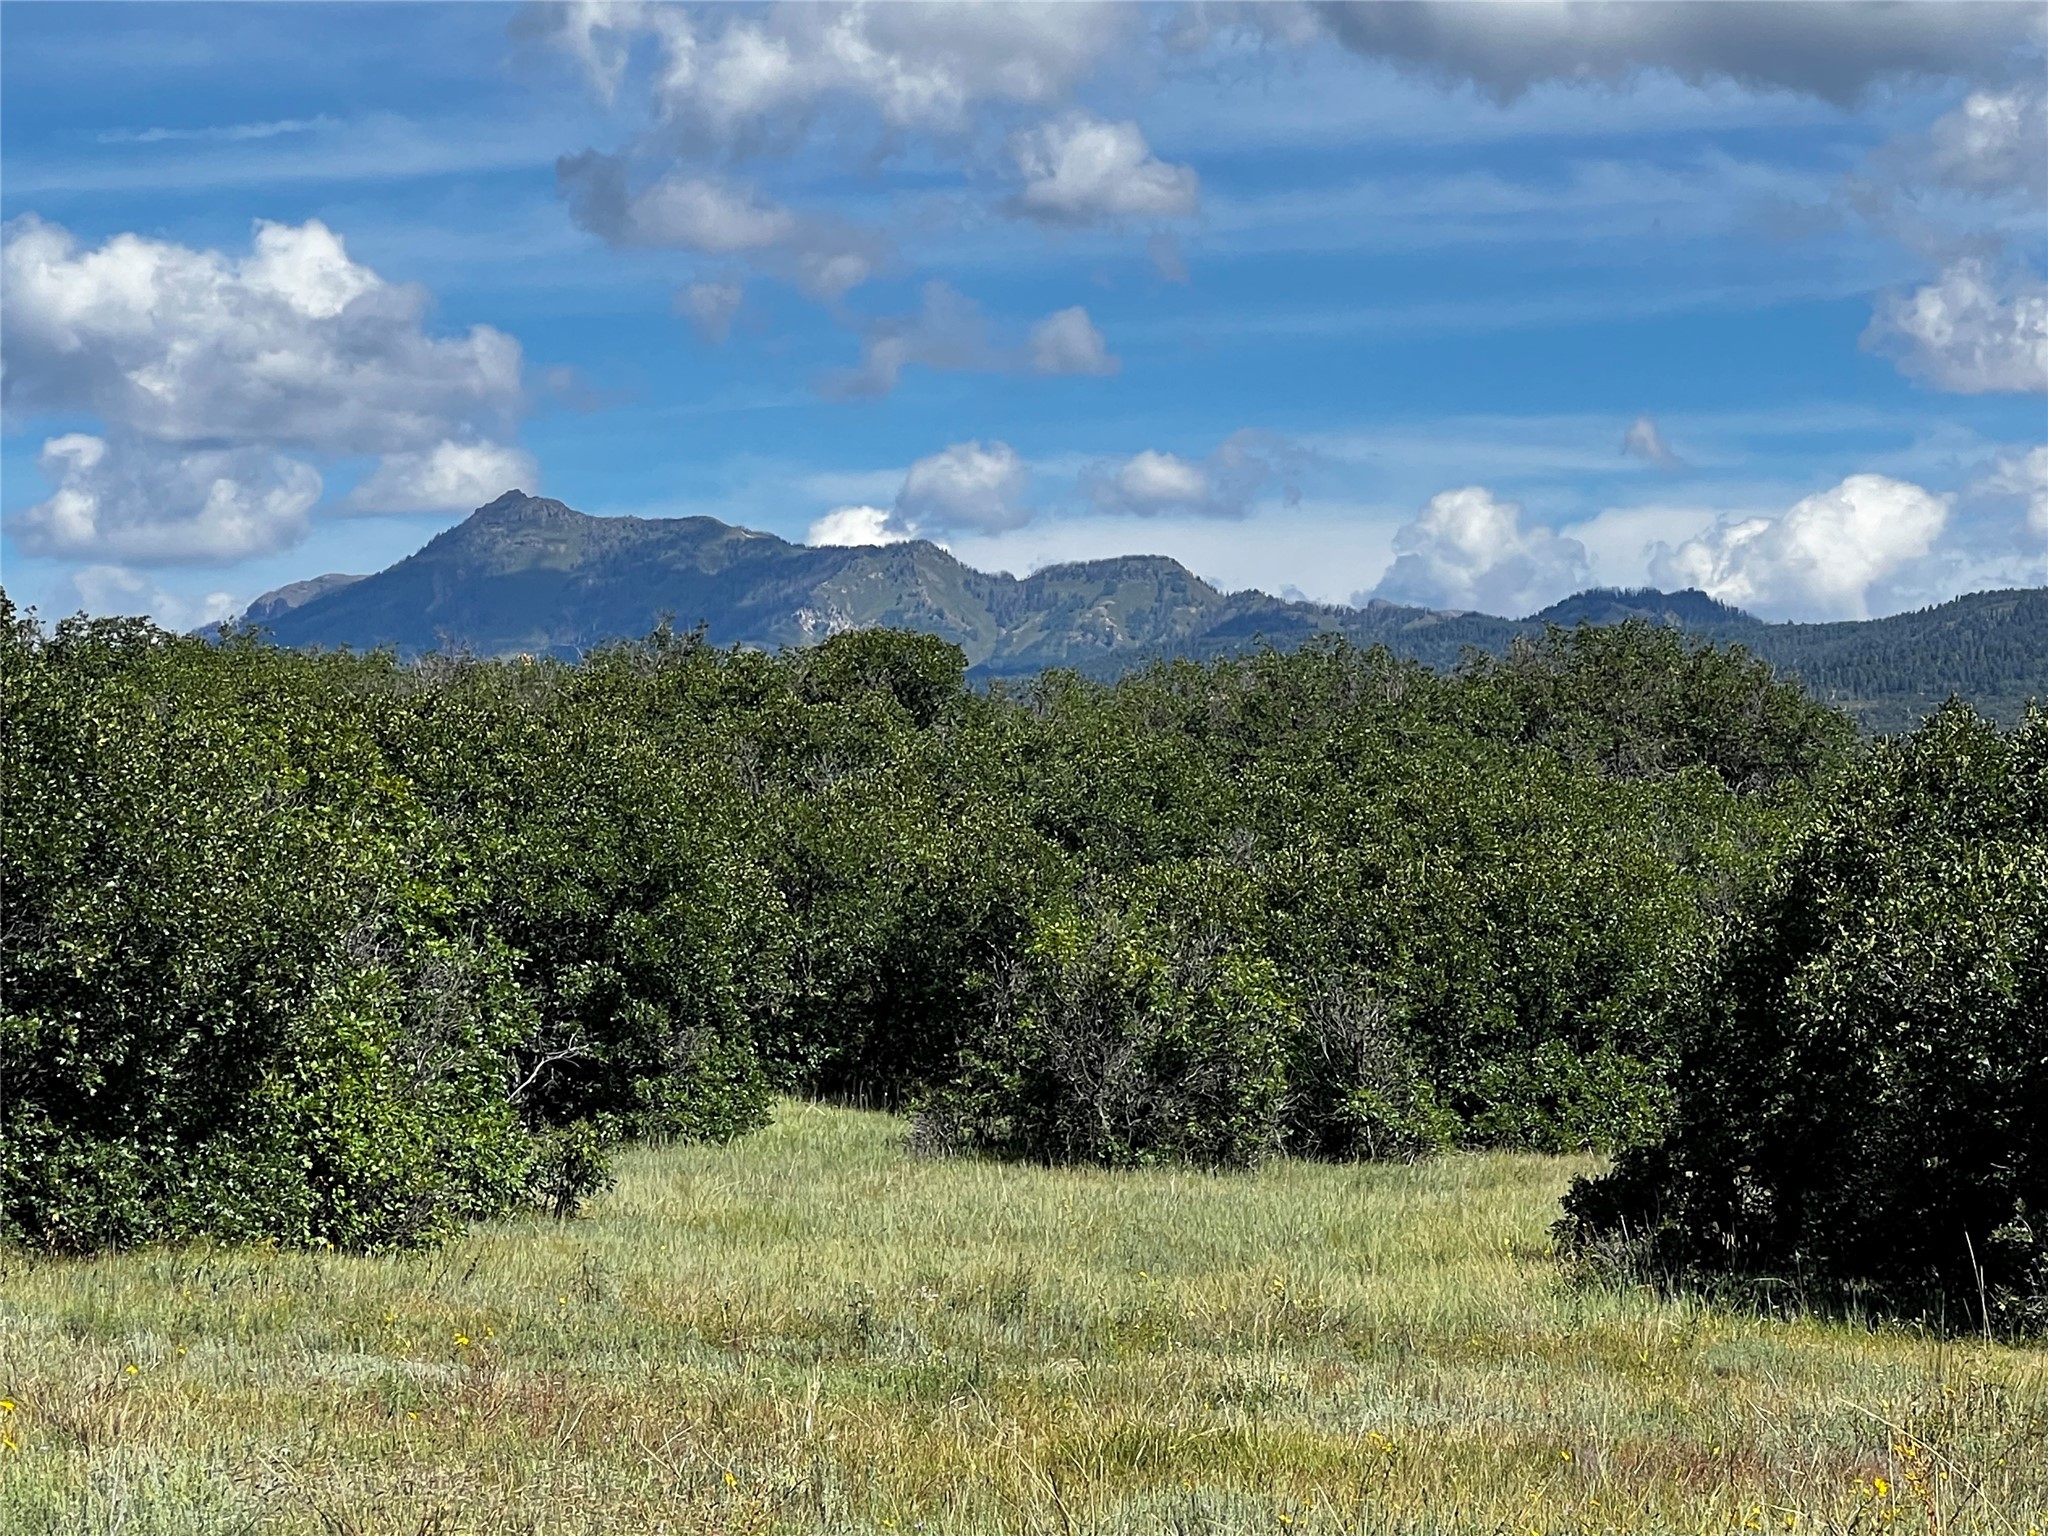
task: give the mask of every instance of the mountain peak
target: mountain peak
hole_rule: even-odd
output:
[[[812,644],[851,629],[892,628],[932,634],[960,645],[977,677],[1018,677],[1061,666],[1106,678],[1158,657],[1212,657],[1266,645],[1287,648],[1330,634],[1437,666],[1454,666],[1471,647],[1496,653],[1544,626],[1648,621],[1705,638],[1740,641],[1775,664],[1799,668],[1818,693],[1854,707],[1865,721],[1899,726],[1955,689],[1998,704],[2009,717],[2028,694],[2048,695],[2047,589],[1964,598],[1922,614],[1836,625],[1765,624],[1699,590],[1589,589],[1523,620],[1371,602],[1361,609],[1284,600],[1252,591],[1224,592],[1165,555],[1132,555],[1048,566],[1022,579],[976,571],[932,543],[812,548],[708,518],[596,516],[514,489],[396,564],[370,577],[327,576],[264,595],[247,614],[280,644],[577,657],[592,648],[649,633],[666,614],[683,630],[703,624],[713,644],[771,649]],[[1902,644],[1970,658],[1968,671],[1930,669],[1926,700],[1893,692],[1865,697],[1870,659]]]
[[[1609,626],[1635,617],[1674,627],[1697,628],[1724,625],[1749,625],[1758,622],[1750,613],[1693,588],[1668,593],[1654,588],[1591,588],[1568,597],[1532,615],[1530,621],[1568,626],[1584,623]]]
[[[490,502],[475,509],[465,521],[497,523],[516,521],[582,519],[586,516],[555,499],[531,496],[518,489],[512,489]]]

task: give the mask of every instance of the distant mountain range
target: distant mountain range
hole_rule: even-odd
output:
[[[813,643],[844,629],[887,626],[934,633],[961,645],[977,678],[1018,677],[1061,666],[1106,678],[1161,656],[1213,657],[1265,643],[1284,648],[1331,633],[1444,668],[1471,647],[1494,652],[1546,625],[1609,624],[1640,617],[1720,642],[1739,642],[1854,714],[1868,730],[1901,730],[1953,693],[2004,719],[2015,719],[2030,696],[2048,700],[2048,588],[1982,593],[1889,619],[1821,624],[1769,624],[1697,591],[1594,589],[1520,620],[1375,602],[1360,608],[1285,601],[1254,591],[1223,593],[1164,556],[1134,556],[1047,567],[1023,579],[973,570],[926,540],[885,546],[808,547],[706,518],[600,518],[511,491],[386,570],[369,576],[326,575],[263,595],[244,615],[281,645],[575,656],[597,644],[646,634],[666,615],[681,629],[704,625],[712,642],[772,648]]]

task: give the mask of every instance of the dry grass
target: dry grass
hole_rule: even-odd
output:
[[[1109,1175],[910,1160],[899,1121],[793,1103],[774,1128],[731,1148],[643,1151],[586,1221],[496,1224],[433,1256],[386,1260],[179,1248],[82,1263],[5,1261],[0,1316],[0,1530],[11,1532],[1143,1532],[2001,1532],[2048,1529],[2048,1353],[1815,1322],[1784,1322],[1566,1285],[1547,1254],[1546,1231],[1571,1160],[1461,1156],[1414,1168],[1276,1167],[1253,1176]]]

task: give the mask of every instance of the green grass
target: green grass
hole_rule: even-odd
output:
[[[1801,1531],[2024,1532],[2048,1526],[2048,1352],[1813,1321],[1791,1322],[1567,1284],[1548,1252],[1547,1227],[1576,1160],[1464,1155],[1414,1167],[1276,1166],[1249,1176],[1069,1172],[911,1159],[899,1120],[792,1103],[772,1128],[731,1147],[639,1151],[586,1220],[489,1225],[436,1254],[391,1260],[181,1247],[76,1263],[5,1258],[0,1310],[0,1532],[123,1532],[1374,1531],[1472,1533]]]

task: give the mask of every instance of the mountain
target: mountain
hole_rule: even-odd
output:
[[[1582,623],[1609,625],[1640,617],[1664,625],[1691,629],[1761,623],[1742,610],[1693,589],[1668,594],[1654,589],[1595,588],[1574,594],[1531,616],[1531,622],[1569,627]]]
[[[327,574],[293,583],[264,594],[253,601],[242,616],[242,622],[264,626],[271,624],[283,614],[329,592],[361,580],[363,576],[337,573]]]
[[[1160,656],[1214,657],[1265,643],[1288,649],[1318,634],[1336,634],[1444,668],[1473,648],[1494,653],[1549,624],[1610,624],[1638,617],[1722,643],[1741,643],[1879,731],[1902,729],[1954,692],[2003,719],[2015,719],[2029,697],[2048,699],[2048,589],[1973,594],[1914,614],[1831,624],[1770,624],[1697,591],[1593,589],[1521,620],[1373,602],[1359,608],[1284,601],[1255,591],[1223,593],[1164,556],[1133,556],[1047,567],[1023,579],[973,570],[930,542],[812,548],[706,518],[596,518],[514,490],[373,576],[323,575],[259,597],[244,616],[282,645],[576,656],[593,646],[646,633],[665,615],[684,629],[703,623],[712,642],[770,648],[813,643],[844,629],[885,626],[930,632],[960,644],[977,678],[1018,677],[1061,666],[1106,678]]]
[[[593,518],[554,501],[511,492],[384,571],[301,596],[305,584],[257,599],[247,615],[285,645],[393,647],[404,654],[446,649],[573,656],[597,644],[646,633],[664,613],[686,628],[704,622],[714,642],[769,647],[807,644],[844,629],[884,626],[923,630],[954,640],[983,675],[1018,675],[1057,665],[1095,666],[1182,651],[1207,637],[1238,644],[1270,627],[1290,632],[1339,627],[1347,610],[1288,604],[1259,593],[1222,594],[1168,558],[1137,556],[1046,568],[1023,580],[974,570],[926,540],[882,546],[812,548],[705,518]]]

